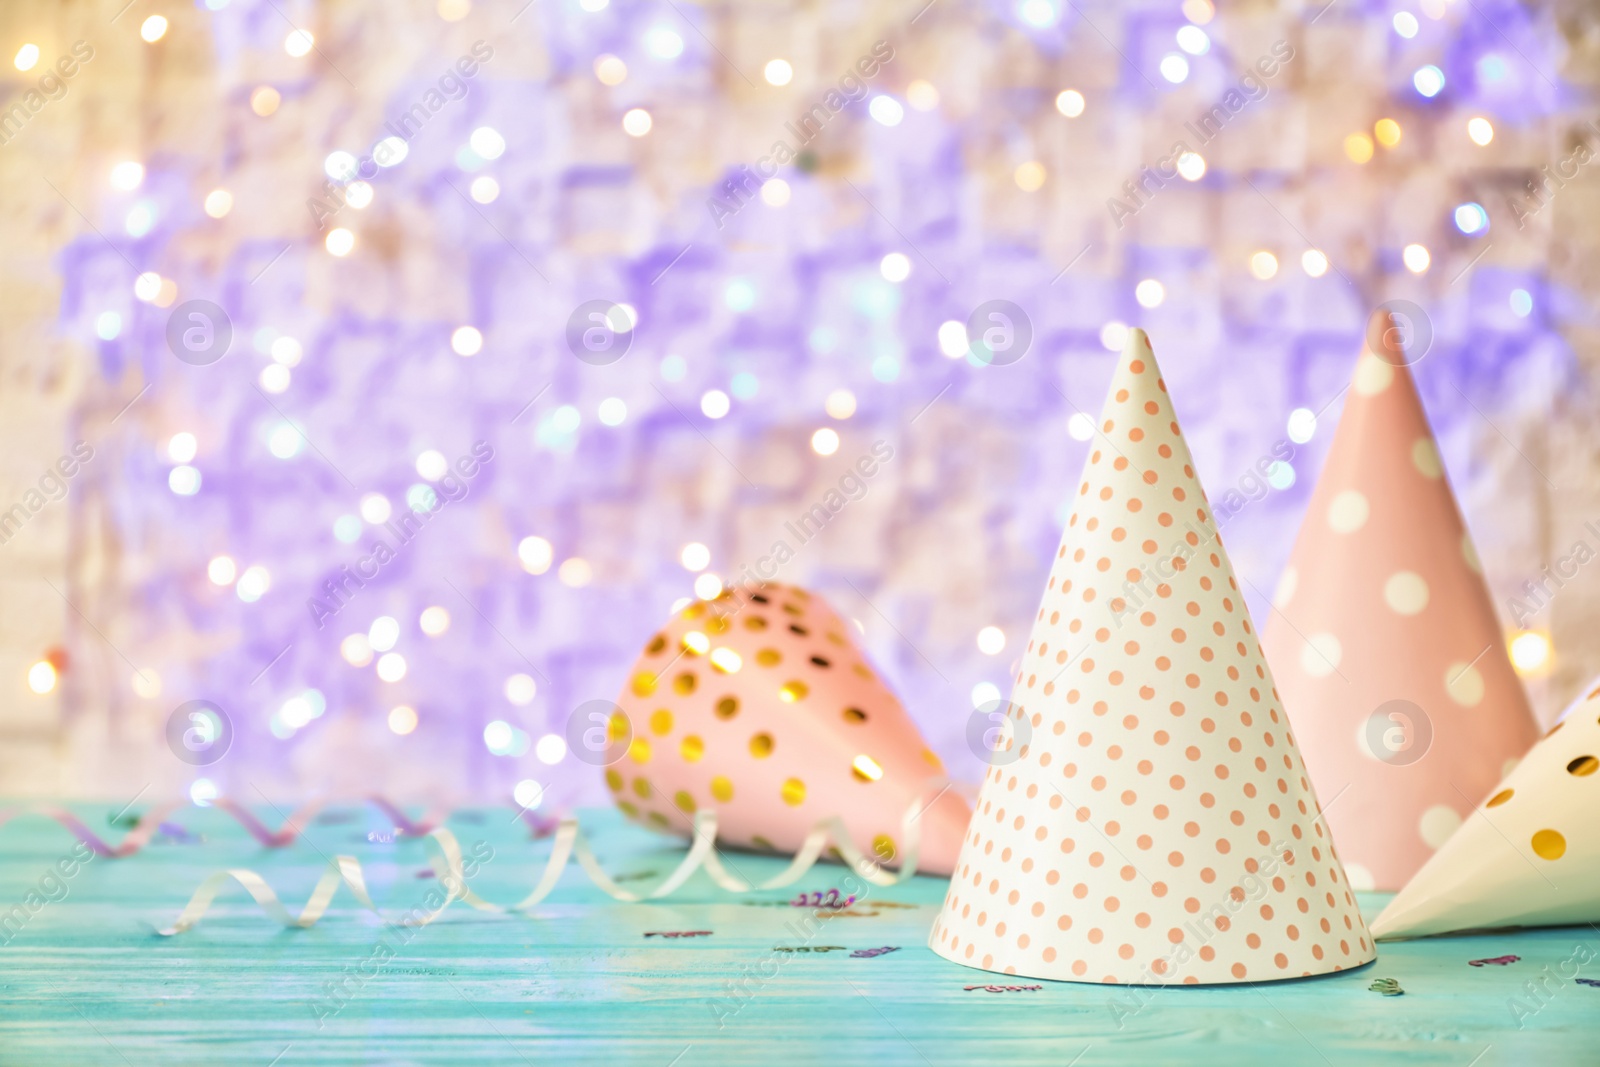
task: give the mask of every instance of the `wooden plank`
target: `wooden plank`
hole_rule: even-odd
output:
[[[532,918],[486,916],[460,906],[412,935],[382,927],[342,892],[326,920],[311,930],[283,931],[235,888],[195,930],[170,940],[157,937],[205,874],[228,865],[254,867],[297,909],[332,854],[349,851],[361,859],[375,898],[390,908],[419,903],[430,886],[424,843],[382,841],[392,830],[376,811],[351,808],[286,850],[263,851],[220,811],[189,809],[175,818],[203,842],[158,841],[129,860],[92,860],[58,886],[46,874],[71,852],[74,839],[52,822],[25,818],[0,829],[0,918],[35,889],[53,897],[0,950],[0,1064],[478,1064],[587,1063],[702,1064],[977,1063],[1038,1064],[1436,1064],[1444,1066],[1595,1064],[1600,988],[1573,982],[1576,946],[1593,955],[1576,976],[1600,979],[1600,935],[1588,927],[1382,945],[1377,964],[1343,975],[1247,986],[1143,990],[1011,979],[949,964],[923,943],[945,886],[933,877],[869,893],[863,903],[838,916],[786,905],[793,891],[732,897],[700,876],[663,904],[620,904],[599,893],[575,867]],[[546,850],[501,810],[464,813],[450,823],[468,850],[480,840],[494,851],[472,886],[493,901],[512,902],[530,889]],[[664,876],[682,848],[596,810],[583,815],[607,871]],[[768,877],[782,865],[774,858],[732,853],[728,861],[748,877]],[[796,887],[823,892],[842,882],[843,868],[822,865]],[[1378,976],[1397,978],[1406,995],[1386,998],[1367,989]],[[797,937],[791,925],[805,915],[822,915],[813,934]],[[79,806],[91,826],[106,827],[107,808]],[[1469,967],[1469,959],[1521,956],[1507,966]],[[710,936],[667,939],[645,933],[707,930]],[[868,959],[849,952],[887,946],[899,949]],[[1385,898],[1366,893],[1362,908],[1372,916]],[[777,952],[778,947],[841,947],[827,952]],[[990,993],[988,985],[1042,987]],[[1523,984],[1544,982],[1537,1000]]]

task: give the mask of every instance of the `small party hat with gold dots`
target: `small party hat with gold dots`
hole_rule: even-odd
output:
[[[1340,842],[1348,874],[1357,889],[1398,890],[1454,832],[1476,798],[1482,797],[1539,735],[1522,686],[1511,666],[1480,564],[1456,504],[1408,366],[1426,350],[1401,343],[1416,326],[1381,310],[1371,318],[1342,414],[1288,565],[1278,584],[1264,642],[1271,654],[1286,708],[1305,746],[1307,768],[1322,795],[1329,798],[1329,825]]]
[[[611,732],[630,737],[623,756],[606,769],[606,779],[623,813],[656,829],[688,833],[695,811],[715,809],[720,843],[790,853],[797,851],[819,821],[840,816],[859,852],[895,867],[908,814],[914,814],[920,843],[917,869],[946,875],[951,869],[971,809],[955,791],[945,787],[943,767],[895,696],[868,663],[845,621],[822,600],[793,585],[751,583],[680,611],[647,643],[617,701],[622,716]]]
[[[1528,752],[1381,913],[1372,926],[1375,937],[1391,939],[1496,927],[1600,923],[1600,799],[1600,688],[1595,689]]]
[[[1325,973],[1369,962],[1375,951],[1341,868],[1147,339],[1137,328],[1130,332],[1013,690],[1005,746],[994,754],[930,946],[946,959],[990,971],[1050,979],[1101,983],[1188,984],[1252,982]]]

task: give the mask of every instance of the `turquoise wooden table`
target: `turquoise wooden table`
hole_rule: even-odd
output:
[[[227,866],[257,869],[296,911],[335,853],[356,854],[378,904],[395,911],[422,901],[433,882],[425,842],[399,837],[375,808],[329,809],[297,844],[264,850],[221,811],[186,808],[169,819],[171,830],[129,859],[91,859],[67,879],[48,875],[76,843],[57,823],[29,816],[0,828],[0,1064],[574,1064],[1080,1064],[1424,1064],[1460,1067],[1600,1065],[1600,987],[1578,979],[1600,979],[1600,931],[1587,927],[1381,945],[1376,964],[1329,977],[1221,988],[1118,988],[1010,979],[946,963],[923,945],[945,885],[921,876],[840,910],[793,907],[794,890],[733,897],[699,874],[665,904],[622,904],[600,893],[574,865],[533,917],[496,917],[455,905],[433,924],[410,932],[384,927],[342,890],[325,920],[309,930],[284,930],[235,886],[194,930],[173,938],[158,937],[206,874]],[[449,823],[467,853],[484,858],[470,883],[483,896],[509,904],[529,891],[548,851],[506,810],[459,812]],[[646,887],[673,868],[683,846],[626,825],[610,811],[584,811],[602,865],[630,887]],[[730,867],[747,878],[769,877],[783,866],[774,858],[727,852]],[[844,868],[819,864],[795,889],[823,893],[839,884]],[[117,840],[107,808],[74,807],[87,824]],[[1387,997],[1368,989],[1376,977],[1396,978],[1405,995]],[[1386,898],[1366,893],[1360,903],[1370,919]],[[43,906],[15,917],[31,892]],[[1509,956],[1516,961],[1472,966],[1468,961]]]

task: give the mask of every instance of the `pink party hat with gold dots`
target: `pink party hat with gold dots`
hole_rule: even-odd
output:
[[[1538,735],[1521,683],[1512,669],[1479,561],[1454,499],[1408,366],[1403,324],[1381,311],[1372,317],[1335,435],[1291,556],[1274,596],[1274,610],[1265,634],[1288,711],[1306,746],[1306,762],[1314,783],[1329,800],[1329,824],[1342,846],[1349,876],[1358,889],[1396,890],[1414,874]]]
[[[1145,333],[1131,330],[1013,691],[1006,744],[992,759],[930,946],[947,959],[985,970],[1040,978],[1101,983],[1190,984],[1252,982],[1325,973],[1368,963],[1375,951],[1334,849]]]

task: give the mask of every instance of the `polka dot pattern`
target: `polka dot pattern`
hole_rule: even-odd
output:
[[[607,733],[615,740],[632,737],[621,758],[604,769],[605,780],[622,812],[651,829],[687,834],[696,812],[715,811],[722,843],[794,852],[820,820],[840,815],[856,847],[871,857],[874,842],[903,840],[903,819],[914,803],[930,801],[943,782],[943,769],[907,714],[852,640],[855,630],[820,598],[796,587],[771,583],[732,588],[714,601],[693,603],[643,642],[643,651],[630,672]],[[947,790],[922,813],[918,869],[941,874],[952,871],[971,809],[954,791]]]
[[[1123,355],[1012,693],[1013,716],[1031,726],[1014,762],[989,769],[929,946],[947,959],[981,969],[1040,978],[1101,983],[1225,983],[1295,977],[1356,966],[1373,958],[1372,944],[1324,825],[1261,649],[1147,339],[1135,328]]]
[[[1371,927],[1376,937],[1406,937],[1510,926],[1573,925],[1600,923],[1600,899],[1593,889],[1600,879],[1600,775],[1600,691],[1574,705],[1503,779],[1483,791],[1481,803],[1463,820],[1455,808],[1444,805],[1428,808],[1416,830],[1437,852],[1388,905]]]
[[[1293,592],[1265,621],[1263,641],[1303,748],[1304,763],[1320,796],[1340,796],[1327,822],[1345,860],[1367,871],[1378,890],[1398,890],[1426,862],[1443,837],[1440,807],[1458,811],[1501,779],[1506,762],[1525,752],[1538,736],[1526,695],[1506,656],[1501,626],[1410,372],[1389,339],[1405,335],[1383,314],[1370,324],[1340,419],[1288,564],[1294,575]],[[1324,641],[1339,648],[1336,670],[1329,668]]]

